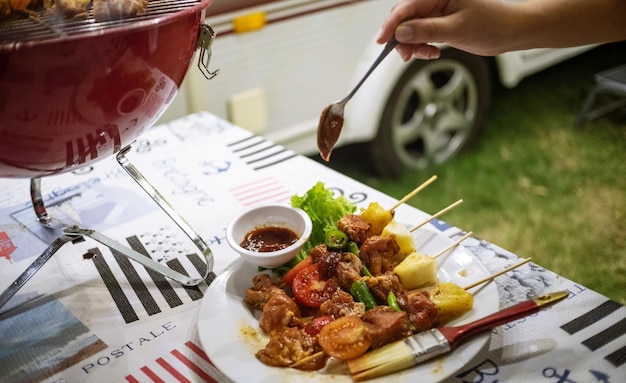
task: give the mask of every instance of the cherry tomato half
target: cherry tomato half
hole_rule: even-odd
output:
[[[335,319],[330,315],[321,315],[323,316],[316,317],[310,322],[304,326],[304,330],[307,334],[312,335],[316,335],[320,332],[323,327]]]
[[[309,307],[320,307],[322,303],[330,298],[333,292],[326,288],[326,281],[322,280],[319,272],[319,268],[317,264],[311,264],[298,272],[295,277],[292,284],[292,290],[295,298],[301,303]]]
[[[312,257],[309,255],[303,259],[299,262],[286,273],[282,278],[283,282],[286,284],[291,286],[295,277],[299,271],[313,263]]]
[[[353,316],[345,316],[337,319],[329,323],[323,327],[318,335],[318,341],[323,350],[330,356],[343,360],[347,360],[355,358],[365,353],[371,345],[371,341],[368,337],[364,323],[360,318]]]

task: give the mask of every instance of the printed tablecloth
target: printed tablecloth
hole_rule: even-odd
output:
[[[64,245],[0,311],[0,377],[5,382],[229,382],[208,359],[197,334],[198,309],[208,285],[185,288],[90,239]],[[129,158],[210,246],[214,259],[213,271],[218,274],[237,257],[224,240],[224,230],[230,218],[243,207],[262,202],[287,202],[294,193],[302,194],[318,181],[364,207],[373,200],[390,207],[396,200],[328,168],[207,113],[199,113],[150,129],[132,147]],[[547,383],[626,382],[626,308],[589,289],[531,262],[496,279],[502,308],[553,290],[568,290],[568,299],[539,313],[495,328],[485,348],[445,382],[543,382]],[[176,270],[195,275],[204,265],[197,248],[111,157],[91,167],[41,179],[45,202],[51,214],[100,232]],[[0,184],[0,287],[3,291],[57,236],[37,222],[30,201],[29,180],[1,179]],[[516,255],[472,236],[462,244],[494,273],[520,261]],[[430,215],[404,204],[395,211],[397,222],[421,222]],[[453,240],[466,232],[437,219],[429,224]]]

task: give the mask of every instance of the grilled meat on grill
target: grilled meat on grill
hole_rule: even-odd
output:
[[[0,20],[13,16],[22,15],[28,15],[36,10],[41,7],[41,0],[0,0]]]
[[[97,22],[122,19],[131,16],[142,14],[147,11],[148,0],[93,0],[94,17]]]
[[[86,16],[91,7],[92,0],[44,0],[44,6],[46,10],[54,12],[65,17],[75,17]]]
[[[93,14],[95,21],[100,22],[104,21],[117,20],[146,13],[149,0],[38,0],[0,0],[0,20],[12,16],[17,15],[34,16],[38,13],[54,13],[62,16],[68,18],[87,16],[89,11],[93,8]]]

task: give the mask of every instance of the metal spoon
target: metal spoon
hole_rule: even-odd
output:
[[[323,159],[328,162],[333,148],[338,140],[344,121],[344,111],[345,105],[354,95],[364,82],[374,70],[393,49],[397,46],[398,42],[393,38],[387,42],[382,51],[369,69],[350,93],[343,99],[330,104],[321,113],[317,134],[317,143],[320,154]]]

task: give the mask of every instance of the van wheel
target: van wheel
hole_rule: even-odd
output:
[[[394,87],[385,105],[376,138],[369,143],[373,169],[378,175],[386,177],[396,177],[409,169],[422,169],[442,164],[468,145],[477,136],[482,125],[491,100],[491,82],[488,62],[486,58],[473,55],[453,49],[444,49],[439,60],[415,60],[411,62]]]

